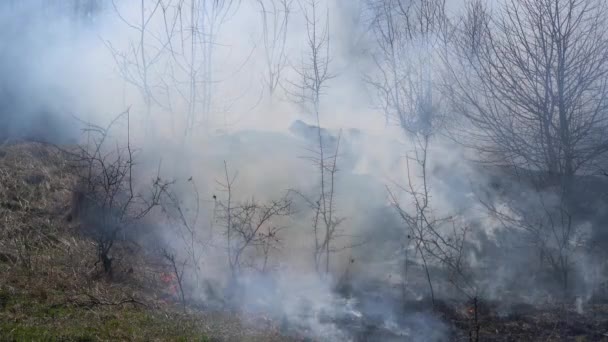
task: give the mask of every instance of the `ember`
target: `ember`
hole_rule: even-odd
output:
[[[177,296],[178,290],[178,286],[177,281],[175,275],[171,273],[167,273],[163,272],[160,277],[161,282],[162,282],[168,291],[171,295]]]

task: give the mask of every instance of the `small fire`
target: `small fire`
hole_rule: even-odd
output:
[[[177,285],[177,280],[174,274],[172,273],[163,273],[165,272],[161,273],[160,279],[161,281],[172,295],[177,295],[177,290],[178,292]]]

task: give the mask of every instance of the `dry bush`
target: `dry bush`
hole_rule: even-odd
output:
[[[277,200],[272,200],[265,202],[261,202],[254,199],[243,201],[235,200],[234,186],[236,175],[230,177],[227,165],[225,163],[225,182],[218,182],[226,196],[224,200],[220,199],[216,201],[216,207],[217,217],[223,226],[226,239],[229,265],[233,281],[237,281],[242,271],[246,268],[256,270],[265,274],[268,270],[270,253],[281,246],[280,232],[285,228],[274,223],[276,219],[292,215],[292,200],[286,195]],[[262,261],[258,262],[261,256]]]
[[[76,168],[79,179],[78,187],[75,191],[76,201],[74,210],[83,223],[85,232],[93,238],[97,249],[98,261],[102,263],[104,271],[111,276],[113,268],[111,253],[116,241],[127,236],[127,232],[132,231],[139,221],[152,211],[160,203],[161,195],[169,188],[170,183],[162,180],[158,174],[152,182],[147,194],[137,192],[134,176],[135,156],[136,152],[131,146],[129,128],[129,112],[127,111],[117,116],[108,126],[103,127],[89,123],[85,123],[84,133],[86,137],[86,142],[80,145],[72,160]],[[110,132],[120,120],[125,120],[127,124],[126,131],[126,141],[123,145],[110,141]]]

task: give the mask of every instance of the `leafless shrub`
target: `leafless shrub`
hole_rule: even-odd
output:
[[[180,254],[184,259],[180,278],[189,277],[187,271],[193,273],[195,290],[196,292],[202,287],[203,277],[200,266],[206,248],[210,246],[209,236],[204,235],[206,231],[210,232],[213,228],[215,217],[211,218],[208,223],[200,221],[201,211],[201,200],[198,188],[192,176],[188,181],[192,188],[194,195],[191,201],[184,203],[183,197],[185,193],[176,193],[167,189],[164,194],[164,199],[162,202],[162,207],[164,212],[170,221],[170,225],[178,238],[180,243]]]
[[[322,138],[320,138],[319,151],[312,150],[313,156],[307,158],[316,166],[321,170],[320,189],[318,196],[312,198],[299,191],[291,190],[306,201],[313,213],[313,218],[312,227],[314,239],[314,253],[313,251],[315,269],[319,274],[323,271],[327,275],[329,272],[331,254],[340,250],[334,245],[339,235],[338,225],[343,222],[344,218],[338,217],[335,213],[335,199],[336,177],[338,171],[337,162],[340,140],[340,135],[337,140],[336,149],[332,155],[328,156],[321,152],[325,148],[324,143]]]
[[[396,185],[398,192],[388,189],[392,204],[406,225],[407,231],[407,238],[402,245],[402,253],[404,265],[403,272],[403,292],[405,296],[410,250],[414,251],[414,258],[419,257],[422,263],[433,304],[436,298],[430,269],[431,265],[436,264],[446,269],[449,281],[453,284],[456,289],[465,295],[468,300],[476,296],[477,290],[466,270],[465,249],[469,227],[459,222],[456,217],[451,216],[437,217],[431,201],[428,167],[429,142],[430,136],[426,135],[417,135],[413,140],[415,148],[413,154],[407,157],[407,181],[405,186]],[[403,203],[400,199],[400,194],[405,194],[410,203]]]
[[[181,262],[177,260],[175,253],[172,253],[165,249],[163,249],[162,252],[163,256],[169,263],[169,265],[177,283],[179,289],[182,306],[184,311],[186,310],[186,301],[184,289],[184,272],[187,259]]]
[[[506,229],[516,233],[523,233],[525,243],[538,255],[538,264],[541,270],[548,270],[553,276],[565,294],[569,291],[571,285],[576,253],[584,251],[586,247],[587,236],[578,223],[573,222],[573,216],[568,207],[563,196],[552,196],[550,192],[545,193],[537,188],[532,188],[527,194],[526,200],[520,199],[524,204],[513,201],[497,202],[486,197],[479,200],[492,216]],[[530,210],[531,206],[536,210]]]
[[[280,232],[285,228],[273,222],[279,218],[291,215],[292,200],[286,195],[278,200],[273,200],[263,203],[255,200],[239,201],[235,200],[234,186],[236,174],[230,177],[227,164],[225,162],[225,178],[223,182],[217,182],[226,196],[224,200],[218,199],[216,203],[217,218],[224,227],[228,260],[233,282],[237,281],[244,268],[251,268],[264,273],[268,270],[270,252],[279,248],[281,243]],[[261,254],[262,263],[256,262]]]
[[[328,82],[336,76],[330,70],[331,58],[330,49],[329,13],[326,10],[325,19],[319,12],[320,3],[319,0],[302,0],[298,2],[303,14],[306,25],[307,36],[306,45],[306,49],[299,67],[294,67],[294,71],[297,75],[298,79],[287,82],[288,86],[286,90],[292,101],[303,106],[305,110],[311,113],[315,118],[318,124],[320,123],[321,99]]]
[[[165,192],[170,183],[161,179],[159,173],[154,180],[148,194],[143,194],[136,192],[133,176],[135,161],[135,152],[132,148],[129,136],[129,112],[126,111],[115,118],[108,126],[103,127],[87,122],[83,130],[86,137],[86,142],[79,146],[73,161],[78,170],[79,180],[79,188],[75,190],[81,195],[82,200],[79,205],[79,215],[84,224],[86,229],[92,236],[96,245],[98,256],[98,262],[102,262],[104,271],[108,274],[112,274],[112,260],[111,251],[121,234],[134,226],[136,222],[144,217],[155,207],[159,204],[161,195]],[[126,119],[127,125],[127,133],[126,144],[122,146],[117,144],[113,147],[108,147],[111,143],[109,139],[110,132],[121,119]]]
[[[480,314],[478,299],[475,295],[472,301],[472,308],[470,309],[472,316],[470,325],[469,330],[469,342],[480,342],[480,333],[481,327],[479,314]]]
[[[324,17],[318,13],[320,5],[319,0],[304,0],[298,2],[304,17],[307,32],[306,51],[300,67],[294,69],[299,78],[296,82],[290,81],[291,89],[286,89],[294,102],[300,105],[313,116],[316,121],[317,145],[309,151],[313,154],[307,157],[319,171],[318,195],[308,196],[297,190],[293,190],[305,200],[313,211],[313,220],[312,227],[314,238],[314,249],[313,253],[315,269],[319,274],[323,273],[328,275],[330,267],[330,255],[339,250],[348,248],[338,248],[333,245],[338,235],[338,227],[344,219],[336,216],[336,178],[338,171],[338,161],[341,133],[333,147],[324,135],[321,123],[321,99],[329,81],[336,76],[330,72],[331,58],[330,47],[329,14],[327,10]]]

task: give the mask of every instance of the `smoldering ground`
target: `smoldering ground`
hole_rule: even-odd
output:
[[[185,294],[190,303],[210,308],[229,305],[235,309],[265,313],[286,322],[287,330],[333,340],[372,338],[380,339],[447,340],[451,327],[429,311],[403,308],[403,303],[424,303],[430,298],[426,277],[432,276],[437,297],[460,303],[477,296],[503,304],[505,312],[514,301],[538,305],[555,292],[552,278],[522,274],[521,269],[537,259],[536,250],[526,247],[530,232],[515,223],[534,220],[524,208],[540,208],[552,194],[550,189],[537,190],[535,186],[474,163],[465,147],[457,145],[448,137],[438,137],[430,150],[428,182],[435,216],[450,217],[439,229],[449,235],[455,224],[469,229],[461,247],[462,275],[455,283],[452,271],[438,261],[425,276],[407,227],[393,207],[396,200],[408,210],[415,205],[405,188],[409,178],[419,182],[421,172],[409,163],[416,144],[386,119],[370,85],[377,61],[373,57],[376,46],[370,29],[373,17],[367,2],[329,0],[316,3],[322,30],[331,33],[328,46],[331,76],[321,93],[319,123],[298,94],[301,72],[308,64],[306,21],[302,18],[310,2],[286,1],[290,8],[260,6],[271,2],[204,2],[208,17],[196,35],[190,26],[194,17],[180,1],[144,2],[143,13],[140,2],[100,2],[95,6],[76,6],[77,1],[61,6],[38,0],[2,4],[0,122],[2,139],[32,138],[62,144],[83,141],[78,129],[83,122],[105,125],[122,112],[129,109],[129,140],[139,151],[136,173],[140,189],[158,174],[173,181],[170,200],[132,238],[147,242],[151,250],[169,249],[183,265]],[[230,200],[236,203],[273,201],[287,196],[294,203],[289,216],[273,218],[268,226],[277,227],[277,242],[270,251],[262,254],[257,246],[246,249],[237,285],[233,284],[226,234],[225,210],[227,182],[234,182]],[[340,222],[326,276],[315,270],[312,233],[314,214],[309,202],[319,190],[318,168],[313,161],[319,135],[329,151],[338,151],[334,211]],[[586,303],[598,292],[601,254],[573,251],[576,294]],[[575,222],[590,240],[602,241],[597,228],[605,222],[598,208]],[[124,143],[127,126],[123,120],[111,135],[116,143]],[[583,207],[604,208],[599,195]],[[504,216],[489,213],[498,207],[511,213]],[[268,84],[279,74],[281,82]],[[599,180],[593,188],[604,188]],[[261,13],[268,14],[266,26]],[[404,265],[411,265],[405,277]]]

